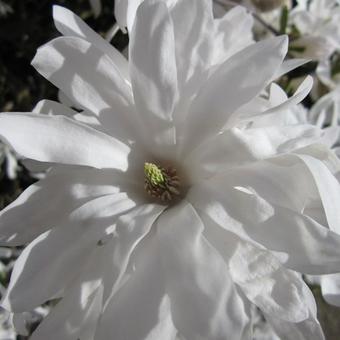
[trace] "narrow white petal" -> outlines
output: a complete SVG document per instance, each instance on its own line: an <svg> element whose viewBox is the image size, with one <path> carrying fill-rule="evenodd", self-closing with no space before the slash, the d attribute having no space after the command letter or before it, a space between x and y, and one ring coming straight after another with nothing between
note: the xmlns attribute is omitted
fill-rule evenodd
<svg viewBox="0 0 340 340"><path fill-rule="evenodd" d="M65 168L56 168L49 172L45 178L27 188L17 199L0 212L0 243L13 246L21 245L31 241L40 234L50 229L59 225L74 210L90 200L100 196L118 193L124 186L124 178L110 171L99 171L94 169L75 167L69 167Z"/></svg>
<svg viewBox="0 0 340 340"><path fill-rule="evenodd" d="M122 30L124 31L127 26L130 33L134 22L137 9L140 4L143 0L128 0L130 1L122 0L116 0L115 3L114 12L116 20Z"/></svg>
<svg viewBox="0 0 340 340"><path fill-rule="evenodd" d="M308 339L319 340L325 340L324 334L320 324L316 317L311 315L308 319L297 323L287 322L279 318L273 317L269 314L265 314L266 319L274 329L276 333L283 339L290 340L304 340Z"/></svg>
<svg viewBox="0 0 340 340"><path fill-rule="evenodd" d="M303 214L267 201L260 196L249 186L237 189L226 186L226 178L221 178L214 184L210 183L203 190L198 188L192 189L187 197L198 210L206 213L212 220L223 228L232 232L246 240L258 243L273 251L286 266L304 273L317 274L324 274L340 270L340 236Z"/></svg>
<svg viewBox="0 0 340 340"><path fill-rule="evenodd" d="M150 231L153 224L166 207L155 204L144 204L133 209L128 213L120 216L117 222L113 236L112 244L113 250L113 262L111 271L112 275L111 281L115 284L115 289L120 282L119 282L126 270L130 256L137 245Z"/></svg>
<svg viewBox="0 0 340 340"><path fill-rule="evenodd" d="M133 29L130 38L130 49L129 53L130 61L130 70L134 99L141 123L141 128L144 128L148 136L152 135L153 139L151 144L160 144L162 148L175 143L175 139L172 123L172 115L178 94L177 83L177 76L173 24L166 5L162 0L151 1L147 0L142 3L138 9Z"/></svg>
<svg viewBox="0 0 340 340"><path fill-rule="evenodd" d="M160 340L174 340L177 332L172 321L169 297L166 295L164 287L164 277L160 263L158 245L154 234L142 243L140 248L137 248L133 257L130 262L127 281L113 296L107 305L101 318L95 337L96 340L107 340L108 338L118 340Z"/></svg>
<svg viewBox="0 0 340 340"><path fill-rule="evenodd" d="M279 69L275 74L273 80L278 79L282 76L295 69L311 61L307 59L300 59L294 58L296 59L289 59L284 61Z"/></svg>
<svg viewBox="0 0 340 340"><path fill-rule="evenodd" d="M49 42L38 49L32 63L38 72L59 88L68 96L75 106L97 115L102 124L107 126L107 130L112 129L112 135L118 138L125 138L122 140L136 140L138 131L138 125L133 106L133 101L131 87L124 79L121 75L117 66L107 54L101 50L95 45L81 38L69 36L67 37L59 37Z"/></svg>
<svg viewBox="0 0 340 340"><path fill-rule="evenodd" d="M53 340L73 340L77 339L88 340L93 340L93 338L96 326L102 307L102 299L103 287L99 285L97 287L88 282L85 282L81 285L76 285L69 290L65 296L50 312L46 318L42 322L31 336L30 340L44 340L48 339Z"/></svg>
<svg viewBox="0 0 340 340"><path fill-rule="evenodd" d="M269 251L256 248L248 243L239 243L235 252L229 261L229 265L232 278L242 289L248 299L257 305L261 310L270 315L290 322L299 322L308 319L310 313L309 309L309 305L304 296L306 292L307 287L303 280L295 273L284 268L279 262ZM310 290L308 294L312 295Z"/></svg>
<svg viewBox="0 0 340 340"><path fill-rule="evenodd" d="M218 68L201 89L193 103L187 118L187 125L183 134L186 138L188 145L186 147L192 148L197 145L197 142L202 141L211 135L221 130L222 128L236 110L256 96L269 82L273 74L281 64L287 50L287 37L277 37L277 38L265 40L248 47L234 55L230 58ZM209 118L209 124L206 123Z"/></svg>
<svg viewBox="0 0 340 340"><path fill-rule="evenodd" d="M177 94L177 85L174 37L173 26L167 7L161 0L157 1L152 1L146 0L138 9L133 31L131 35L130 50L130 63L133 88L136 105L142 114L148 115L152 114L151 118L159 118L169 121L171 118ZM147 41L148 45L144 45Z"/></svg>
<svg viewBox="0 0 340 340"><path fill-rule="evenodd" d="M109 168L122 170L126 170L128 166L128 162L127 158L130 151L129 147L116 139L87 126L63 116L50 116L27 113L14 113L2 113L0 116L0 134L14 149L21 156L44 162L90 166L98 168Z"/></svg>
<svg viewBox="0 0 340 340"><path fill-rule="evenodd" d="M338 202L340 202L340 184L336 178L327 167L324 163L314 158L309 155L298 155L299 158L305 163L307 167L314 179L316 185L318 189L327 218L329 224L329 228L339 234L340 234L340 211L338 206Z"/></svg>
<svg viewBox="0 0 340 340"><path fill-rule="evenodd" d="M187 86L193 89L187 93L181 93L181 96L191 95L200 86L202 82L208 75L203 73L211 66L214 49L213 28L214 30L211 1L203 0L182 0L176 1L170 12L174 25L177 70L178 74L178 81L182 91L188 91ZM184 115L182 111L179 115Z"/></svg>
<svg viewBox="0 0 340 340"><path fill-rule="evenodd" d="M313 338L312 334L315 332L315 339L323 339L321 327L316 318L316 306L314 298L306 285L298 279L295 275L281 267L277 260L269 252L259 248L246 242L233 233L222 229L217 225L204 213L199 213L205 224L205 229L204 234L222 255L227 263L231 260L232 271L236 269L236 280L242 278L245 291L250 297L252 301L257 300L260 305L265 304L263 311L265 315L266 319L280 336L292 340L298 339L303 340L307 338ZM284 312L282 316L279 310L287 301L289 297L294 302L294 290L300 288L302 304L299 308L305 306L305 310L301 312L309 315L307 319L299 322L292 322L284 319L288 317ZM284 293L286 289L288 294L282 304L282 299L275 299L275 295L280 295L279 292ZM289 282L279 279L280 275L286 278ZM276 286L275 291L270 289L271 286ZM268 315L268 309L272 311ZM240 259L242 264L237 263Z"/></svg>
<svg viewBox="0 0 340 340"><path fill-rule="evenodd" d="M320 277L322 294L324 299L326 300L326 302L332 305L340 307L340 274L338 273L334 274L324 275Z"/></svg>
<svg viewBox="0 0 340 340"><path fill-rule="evenodd" d="M43 99L36 104L32 111L34 113L52 115L64 115L70 118L73 118L78 112L67 106L55 101Z"/></svg>
<svg viewBox="0 0 340 340"><path fill-rule="evenodd" d="M284 102L279 105L272 108L262 113L263 114L269 114L284 110L299 103L308 95L312 88L313 84L313 79L311 76L307 76L304 80L300 85L294 94L294 95L289 98Z"/></svg>
<svg viewBox="0 0 340 340"><path fill-rule="evenodd" d="M278 154L290 151L313 143L320 137L322 133L320 129L310 125L301 125L292 126L272 126L268 127L243 129L235 128L229 129L219 134L208 139L197 147L186 157L184 162L186 167L190 169L191 177L199 179L206 178L233 168L250 164L257 161L272 157Z"/></svg>
<svg viewBox="0 0 340 340"><path fill-rule="evenodd" d="M55 5L53 8L53 17L55 25L59 32L65 36L69 36L78 37L82 38L90 42L95 45L111 58L114 62L116 64L117 68L127 83L130 83L128 67L128 63L124 56L116 49L98 34L94 31L80 18L75 14L66 8L59 6ZM89 0L94 3L100 4L100 0ZM97 4L96 8L99 9Z"/></svg>
<svg viewBox="0 0 340 340"><path fill-rule="evenodd" d="M198 215L190 204L184 202L164 212L157 221L157 234L162 265L166 281L166 289L170 299L173 318L175 326L186 339L203 339L220 340L225 339L232 335L236 339L240 338L247 321L243 304L235 289L228 273L228 268L219 254L209 243L202 234L204 227Z"/></svg>
<svg viewBox="0 0 340 340"><path fill-rule="evenodd" d="M75 211L64 221L62 226L53 229L41 235L28 245L24 250L16 262L13 271L7 293L2 303L7 309L17 312L29 311L49 300L60 296L63 290L79 273L90 257L98 242L104 237L106 228L114 225L116 217L134 206L136 203L126 198L126 194L115 194L101 197L86 203Z"/></svg>
<svg viewBox="0 0 340 340"><path fill-rule="evenodd" d="M214 20L214 34L212 38L214 45L213 65L219 65L232 55L249 45L253 43L253 34L252 29L254 21L253 17L249 11L243 6L236 6L224 13L223 17Z"/></svg>

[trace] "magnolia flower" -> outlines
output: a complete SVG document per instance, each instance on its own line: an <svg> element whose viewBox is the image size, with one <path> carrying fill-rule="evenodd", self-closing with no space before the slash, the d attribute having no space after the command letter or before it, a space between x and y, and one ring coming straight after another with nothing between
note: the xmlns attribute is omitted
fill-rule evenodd
<svg viewBox="0 0 340 340"><path fill-rule="evenodd" d="M318 60L326 59L336 50L340 48L340 28L339 24L340 16L340 8L337 0L313 0L309 2L305 0L300 0L297 7L295 7L290 16L291 20L291 24L295 26L299 34L298 38L292 42L292 54Z"/></svg>
<svg viewBox="0 0 340 340"><path fill-rule="evenodd" d="M130 339L245 339L250 337L249 304L254 304L260 308L279 336L289 339L323 339L312 294L295 270L311 274L324 274L340 271L340 237L336 232L340 224L336 205L339 186L332 172L340 163L327 148L317 143L323 131L311 125L269 124L267 118L302 100L312 85L309 77L293 96L284 100L275 86L271 87L270 107L261 106L263 91L275 78L296 66L297 61L283 62L287 49L287 37L279 37L253 44L237 52L230 39L237 27L229 26L229 16L215 23L208 2L193 0L179 1L170 8L161 0L145 0L138 9L130 32L129 63L111 46L92 31L72 13L60 7L54 7L54 18L57 28L64 36L53 40L39 49L32 63L39 72L64 92L83 111L79 113L55 102L43 101L33 113L3 113L0 117L0 135L22 156L41 163L50 168L45 178L30 187L14 202L1 212L0 225L1 244L11 246L29 243L17 261L2 305L15 314L29 311L51 299L60 300L30 339ZM324 219L320 221L313 218L314 208L323 213ZM241 9L234 9L239 16L249 16ZM216 40L212 39L211 31L219 33ZM258 103L249 113L249 103Z"/></svg>

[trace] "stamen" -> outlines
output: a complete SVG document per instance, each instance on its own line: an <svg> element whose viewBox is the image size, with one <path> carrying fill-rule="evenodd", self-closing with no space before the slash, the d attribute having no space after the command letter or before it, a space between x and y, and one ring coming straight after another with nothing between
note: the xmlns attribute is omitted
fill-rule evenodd
<svg viewBox="0 0 340 340"><path fill-rule="evenodd" d="M144 166L145 182L144 184L146 192L151 196L164 202L169 202L177 198L180 194L180 181L176 169L172 167L164 168L157 165L153 163L145 163Z"/></svg>

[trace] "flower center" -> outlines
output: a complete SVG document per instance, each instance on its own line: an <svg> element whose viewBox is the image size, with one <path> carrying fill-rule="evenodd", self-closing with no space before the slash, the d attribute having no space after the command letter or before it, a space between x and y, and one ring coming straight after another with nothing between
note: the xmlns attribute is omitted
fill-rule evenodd
<svg viewBox="0 0 340 340"><path fill-rule="evenodd" d="M147 193L152 197L168 203L172 201L180 196L180 181L175 168L171 167L164 168L157 165L153 163L147 163L147 161L144 165L144 176L145 174L144 186Z"/></svg>

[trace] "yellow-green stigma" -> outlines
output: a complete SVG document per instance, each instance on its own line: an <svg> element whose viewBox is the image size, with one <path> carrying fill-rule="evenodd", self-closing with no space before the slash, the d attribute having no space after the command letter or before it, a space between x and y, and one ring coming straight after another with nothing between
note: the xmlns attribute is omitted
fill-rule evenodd
<svg viewBox="0 0 340 340"><path fill-rule="evenodd" d="M171 167L167 168L163 168L153 163L145 163L144 166L145 183L144 184L146 192L151 196L164 202L169 202L180 195L180 191L179 189L180 183L179 178L175 169Z"/></svg>

